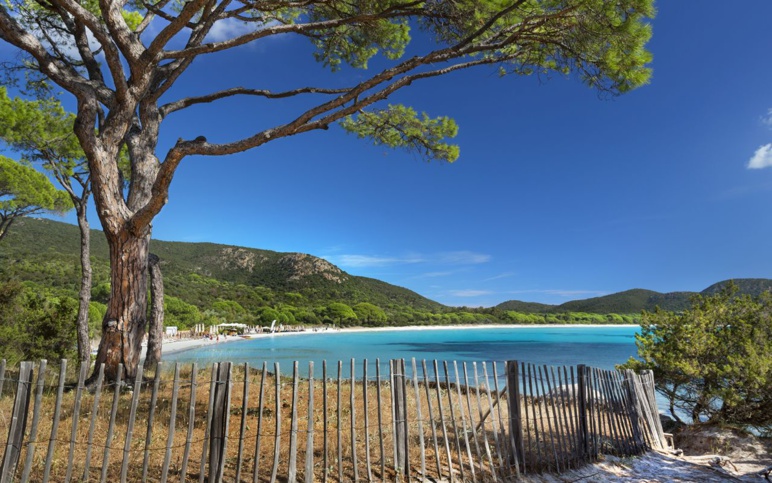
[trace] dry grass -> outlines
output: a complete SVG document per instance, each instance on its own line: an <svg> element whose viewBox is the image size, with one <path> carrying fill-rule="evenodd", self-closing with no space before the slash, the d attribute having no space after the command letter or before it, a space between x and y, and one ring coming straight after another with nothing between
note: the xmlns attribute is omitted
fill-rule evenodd
<svg viewBox="0 0 772 483"><path fill-rule="evenodd" d="M239 463L238 450L241 444L240 481L252 481L256 458L258 481L269 481L275 471L280 481L286 480L293 454L299 480L305 480L308 431L313 430L313 471L315 481L352 481L356 470L359 479L394 480L394 430L388 368L383 368L380 388L371 375L367 384L356 380L352 405L351 379L337 381L337 377L313 381L313 409L309 425L309 380L283 377L278 382L271 372L263 379L261 370L250 369L246 375L242 367L233 367L229 427L226 445L225 481L235 481ZM160 481L169 446L168 481L199 481L207 421L211 373L209 369L198 371L195 379L196 387L192 425L190 415L192 381L189 365L180 371L173 440L169 441L174 380L169 370L162 371L149 439L146 447L154 374L146 375L139 396L131 441L126 454L127 481L140 481L143 475L143 462L147 458L147 481ZM107 440L115 385L104 385L94 414L95 393L82 391L79 417L72 417L77 392L70 383L62 398L58 429L51 457L50 481L64 481L69 469L75 480L83 478L88 452L90 456L88 480L99 481L104 470L108 481L118 481L121 476L134 391L124 388L119 392L112 441ZM420 474L423 461L428 473L439 477L437 466L447 478L449 464L459 475L461 471L455 439L457 434L461 441L464 470L469 475L470 463L465 450L456 389L451 390L456 421L451 421L447 390L431 384L427 394L432 398L433 417L429 417L426 385L418 384L422 421L418 422L415 385L409 379L406 386L409 466L412 474ZM55 411L58 372L49 370L46 377L30 481L42 481ZM12 384L9 380L0 399L0 442L5 446L13 405ZM485 393L481 393L480 409L475 398L471 398L475 421L489 408ZM445 431L450 452L450 464L438 410L437 395L442 399ZM477 477L482 480L489 471L486 460L474 466ZM486 433L493 449L492 423L489 418L477 438ZM30 445L24 444L16 476L21 474ZM190 444L185 477L180 474L187 442ZM292 453L293 413L297 429ZM248 389L248 405L243 404L245 381ZM431 427L436 437L439 454L435 453ZM29 438L32 415L31 409L25 441ZM246 416L243 436L240 431L243 412ZM424 448L421 452L419 425L423 433ZM367 409L364 403L364 388L367 392ZM277 414L280 426L277 445ZM74 438L72 434L74 421L77 425ZM379 388L381 422L379 426ZM365 408L368 420L365 428Z"/></svg>
<svg viewBox="0 0 772 483"><path fill-rule="evenodd" d="M257 481L288 480L293 459L298 481L306 481L307 441L312 430L312 461L313 481L396 481L393 409L388 366L381 366L381 385L369 373L367 383L337 378L337 368L330 366L327 381L286 377L276 378L252 367L246 374L242 366L234 366L232 370L224 481L251 482L256 469ZM90 457L87 480L100 481L103 471L107 481L120 481L124 463L128 481L141 481L147 457L146 481L161 481L166 457L168 481L195 482L209 473L208 460L201 464L202 452L205 448L211 369L198 371L195 378L195 401L191 401L193 382L190 366L181 367L176 405L172 404L174 377L168 368L161 373L152 424L149 424L154 373L146 376L139 395L131 442L125 447L134 392L125 388L119 392L112 441L107 440L115 385L104 386L94 415L95 394L83 390L77 419L73 414L77 390L65 391L62 401L59 425L51 457L51 481L65 481L68 471L79 481L85 474L88 453ZM431 365L426 380L419 368L418 386L410 377L406 381L408 467L411 475L419 478L424 470L435 480L448 479L450 467L455 479L485 481L509 479L513 473L508 452L509 407L504 396L498 405L493 366L479 367L479 391L474 390L474 366L470 366L467 380L461 370L457 381L453 365L449 366L449 386L441 365L438 385ZM564 406L533 398L521 398L520 412L524 419L525 471L564 470L579 465L576 415ZM54 417L58 371L47 371L30 481L42 481ZM0 442L4 447L13 406L12 387L7 382L0 403ZM20 476L31 444L23 446L16 477ZM598 428L613 445L610 428ZM313 391L313 410L309 419L309 391ZM28 440L32 418L31 410L24 441ZM249 402L244 405L243 394L246 386ZM172 432L171 418L174 407L176 411ZM302 368L300 376L307 376L308 368ZM187 464L184 460L187 445L189 452ZM195 411L190 419L191 402ZM74 421L78 425L72 438Z"/></svg>

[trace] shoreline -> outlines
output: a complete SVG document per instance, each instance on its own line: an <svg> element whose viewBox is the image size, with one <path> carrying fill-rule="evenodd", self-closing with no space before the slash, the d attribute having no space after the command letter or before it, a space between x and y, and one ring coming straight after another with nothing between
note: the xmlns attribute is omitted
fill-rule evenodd
<svg viewBox="0 0 772 483"><path fill-rule="evenodd" d="M360 327L320 330L316 331L310 330L291 332L261 333L224 337L219 340L210 340L205 338L169 340L164 340L162 347L162 355L167 355L205 346L226 343L243 340L256 339L279 336L314 335L366 332L409 331L444 330L497 329L560 328L573 328L584 327L588 328L609 327L640 327L635 324L498 324L484 325L466 324L464 325L426 326L420 325L393 327L376 327L370 328ZM145 349L143 345L143 358Z"/></svg>

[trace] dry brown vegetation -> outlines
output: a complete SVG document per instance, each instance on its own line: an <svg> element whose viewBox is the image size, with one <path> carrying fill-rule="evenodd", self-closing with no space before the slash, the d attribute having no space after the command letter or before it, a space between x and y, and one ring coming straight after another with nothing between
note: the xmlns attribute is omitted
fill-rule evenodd
<svg viewBox="0 0 772 483"><path fill-rule="evenodd" d="M308 367L300 369L297 379L283 370L277 384L273 367L246 369L242 366L232 366L228 429L225 445L224 481L287 481L295 478L299 481L396 481L394 408L388 363L381 365L378 379L371 363L366 382L338 376L338 365L328 367L326 379L308 380ZM448 478L450 467L454 477L469 481L509 480L518 471L566 470L583 464L576 411L567 401L552 397L521 397L525 467L516 468L510 454L509 409L503 383L494 364L460 366L438 364L438 378L430 362L425 377L420 364L414 377L409 364L404 389L406 395L408 472L416 478L424 474L438 480ZM153 405L155 373L146 374L138 395L126 385L116 393L114 384L104 385L100 392L81 390L79 415L75 416L77 376L71 373L62 399L58 430L51 448L49 481L86 480L120 481L123 473L127 481L206 481L210 471L208 455L202 463L202 453L206 447L212 369L198 370L193 378L191 365L179 365L175 384L174 369L167 366L159 372L156 400ZM46 374L36 441L30 444L34 394L16 476L21 476L28 453L35 448L29 481L43 481L56 405L58 371L48 369ZM8 372L0 404L0 442L5 446L14 400L14 375ZM598 420L599 448L620 452L622 434L615 435L606 415ZM116 408L112 438L108 439L113 404ZM306 464L311 464L312 478L306 478ZM132 423L131 408L136 399L136 414ZM310 434L312 458L306 458ZM313 393L313 409L309 415L311 389ZM130 444L125 445L131 428Z"/></svg>

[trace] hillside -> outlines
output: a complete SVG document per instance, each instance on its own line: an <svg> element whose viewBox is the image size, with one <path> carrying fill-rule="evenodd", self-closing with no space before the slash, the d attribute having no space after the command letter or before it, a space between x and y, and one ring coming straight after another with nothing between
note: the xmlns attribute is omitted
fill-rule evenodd
<svg viewBox="0 0 772 483"><path fill-rule="evenodd" d="M712 285L701 292L704 295L709 295L717 293L726 285L730 282L733 282L738 288L738 292L744 294L748 294L753 296L757 296L766 291L772 290L772 279L736 279L734 280L726 280Z"/></svg>
<svg viewBox="0 0 772 483"><path fill-rule="evenodd" d="M689 306L689 298L692 294L688 292L677 292L665 294L643 289L633 289L605 296L567 302L557 307L557 311L569 311L599 313L638 313L644 310L652 311L657 306L665 310L672 311L682 311Z"/></svg>
<svg viewBox="0 0 772 483"><path fill-rule="evenodd" d="M351 305L367 301L384 309L402 310L408 308L413 310L439 312L447 308L410 290L377 280L350 275L323 259L306 254L277 252L209 243L189 243L152 240L151 251L160 257L167 294L204 309L217 300L237 300L245 309L291 302L294 306L313 306L339 299ZM0 280L16 279L50 287L62 293L73 293L77 288L79 273L79 237L77 226L45 219L22 219L15 224L0 247ZM95 287L108 282L109 268L107 244L102 231L92 230L92 258ZM95 299L99 302L99 293L95 293Z"/></svg>
<svg viewBox="0 0 772 483"><path fill-rule="evenodd" d="M152 240L151 251L160 257L167 297L168 320L203 320L214 316L255 322L259 319L286 318L300 322L317 323L330 316L324 311L331 302L342 302L351 306L363 303L373 304L385 312L386 317L369 323L395 325L418 323L440 324L502 322L507 323L594 323L620 320L608 314L622 314L628 322L643 310L652 310L658 306L664 310L679 311L688 307L692 292L661 293L643 289L634 289L604 296L552 305L513 300L485 309L447 307L407 289L369 278L351 275L323 259L307 254L278 252L210 243L193 243ZM36 290L43 290L54 295L75 296L79 282L79 234L76 226L46 219L23 219L18 221L0 246L0 281L15 279L26 283ZM109 267L106 241L101 231L92 230L92 258L94 277L93 301L104 304L109 293ZM756 295L772 288L771 279L736 279L740 292ZM706 288L702 294L713 294L728 282L723 281Z"/></svg>
<svg viewBox="0 0 772 483"><path fill-rule="evenodd" d="M622 314L637 314L644 310L652 311L657 307L669 311L681 311L689 308L691 298L697 292L677 292L663 293L642 289L633 289L604 296L566 302L560 305L553 305L537 304L512 300L495 306L503 310L511 310L535 313L560 313L573 312L607 314L611 313ZM765 291L772 290L772 279L735 279L731 281L738 287L738 293L757 296ZM712 285L698 293L702 295L712 295L721 290L730 280L726 280Z"/></svg>
<svg viewBox="0 0 772 483"><path fill-rule="evenodd" d="M549 313L553 311L556 306L552 305L533 302L527 302L515 300L511 300L502 303L496 306L497 309L527 313Z"/></svg>

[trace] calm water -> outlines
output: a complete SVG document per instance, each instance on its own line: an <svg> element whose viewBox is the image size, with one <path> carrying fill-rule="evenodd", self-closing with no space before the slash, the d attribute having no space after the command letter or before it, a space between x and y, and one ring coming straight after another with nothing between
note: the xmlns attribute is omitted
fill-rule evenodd
<svg viewBox="0 0 772 483"><path fill-rule="evenodd" d="M574 326L570 327L523 327L461 329L455 328L425 330L305 333L301 335L273 336L206 346L164 356L165 361L198 362L200 366L219 361L230 361L237 364L247 362L252 367L261 367L265 360L272 372L274 362L279 362L282 374L292 373L293 361L298 361L301 375L308 376L308 361L314 361L316 378L322 375L322 361L327 360L329 378L337 374L337 361L343 360L343 377L350 377L350 360L355 358L356 376L361 376L363 360L368 359L368 377L375 374L375 360L380 359L381 374L387 374L389 359L405 358L409 366L411 358L428 361L431 368L431 361L481 362L515 360L537 364L558 365L571 365L584 364L609 370L637 353L634 336L639 326L611 327Z"/></svg>

